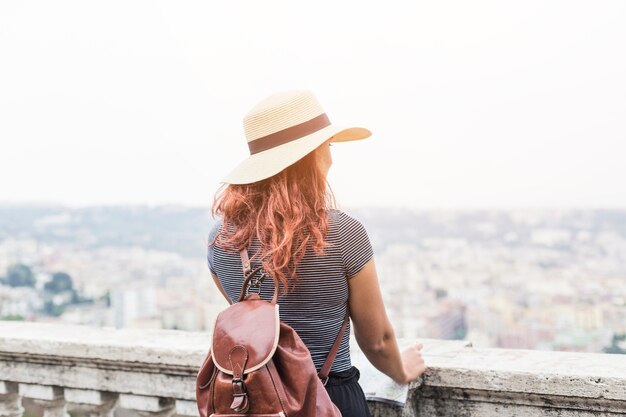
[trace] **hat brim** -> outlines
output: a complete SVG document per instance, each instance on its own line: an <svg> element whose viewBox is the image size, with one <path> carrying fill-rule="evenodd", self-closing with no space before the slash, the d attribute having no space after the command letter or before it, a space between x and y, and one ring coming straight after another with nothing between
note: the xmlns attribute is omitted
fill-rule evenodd
<svg viewBox="0 0 626 417"><path fill-rule="evenodd" d="M368 129L357 127L346 128L331 124L323 129L298 139L276 147L251 155L241 162L224 178L219 182L229 184L250 184L271 177L294 163L329 139L333 142L343 142L364 139L372 135Z"/></svg>

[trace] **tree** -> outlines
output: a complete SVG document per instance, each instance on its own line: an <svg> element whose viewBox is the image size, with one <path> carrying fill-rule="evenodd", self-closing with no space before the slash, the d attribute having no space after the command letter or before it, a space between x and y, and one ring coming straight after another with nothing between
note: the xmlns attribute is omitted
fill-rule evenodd
<svg viewBox="0 0 626 417"><path fill-rule="evenodd" d="M603 353L620 354L626 354L626 349L621 348L620 345L626 342L626 333L621 334L614 334L612 340L611 345L603 348Z"/></svg>
<svg viewBox="0 0 626 417"><path fill-rule="evenodd" d="M65 307L65 305L56 305L50 300L44 302L43 310L46 315L53 316L57 317L62 315L64 311Z"/></svg>
<svg viewBox="0 0 626 417"><path fill-rule="evenodd" d="M106 293L99 297L99 300L103 300L106 304L107 308L111 306L111 297L110 290L107 290Z"/></svg>
<svg viewBox="0 0 626 417"><path fill-rule="evenodd" d="M76 290L72 288L72 292L70 304L78 304L83 301Z"/></svg>
<svg viewBox="0 0 626 417"><path fill-rule="evenodd" d="M36 280L33 274L31 269L26 265L19 263L18 264L14 264L8 267L6 280L9 286L14 287L20 287L25 286L34 287Z"/></svg>
<svg viewBox="0 0 626 417"><path fill-rule="evenodd" d="M3 321L23 321L26 319L22 316L17 314L12 314L8 315L0 316L0 320Z"/></svg>
<svg viewBox="0 0 626 417"><path fill-rule="evenodd" d="M53 274L51 281L47 282L44 286L44 290L52 293L57 294L66 291L73 291L73 286L72 279L68 273L62 272L57 272Z"/></svg>

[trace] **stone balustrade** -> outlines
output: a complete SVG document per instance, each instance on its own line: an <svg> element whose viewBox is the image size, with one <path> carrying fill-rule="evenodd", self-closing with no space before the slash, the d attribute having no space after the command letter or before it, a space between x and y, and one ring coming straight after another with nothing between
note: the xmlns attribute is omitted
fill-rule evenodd
<svg viewBox="0 0 626 417"><path fill-rule="evenodd" d="M133 410L145 417L198 416L195 400L195 377L209 346L208 333L170 330L121 329L44 323L0 321L0 416L21 417L23 412L22 399L27 397L44 409L44 417L66 417L69 410L80 409L95 417L111 417L117 408ZM626 416L626 355L618 355L503 349L474 349L469 342L420 339L424 346L423 353L428 370L411 388L408 402L404 408L378 403L370 403L374 416L485 416Z"/></svg>

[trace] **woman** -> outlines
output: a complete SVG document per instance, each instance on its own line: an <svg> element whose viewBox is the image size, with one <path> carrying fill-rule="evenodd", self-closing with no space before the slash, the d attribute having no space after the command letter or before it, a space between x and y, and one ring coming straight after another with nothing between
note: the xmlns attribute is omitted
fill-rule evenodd
<svg viewBox="0 0 626 417"><path fill-rule="evenodd" d="M281 295L279 299L281 319L295 329L309 350L319 372L339 332L348 308L358 344L372 365L399 383L409 383L425 371L419 343L400 353L392 326L386 314L378 283L372 248L367 233L359 221L342 211L335 209L334 199L326 181L326 175L332 163L330 143L362 139L372 135L366 128L341 128L332 124L313 95L306 91L291 91L273 95L259 103L244 119L244 127L251 155L241 163L222 181L226 186L217 191L212 215L220 217L209 233L209 267L216 284L227 300L236 300L240 293L243 278L238 250L247 247L252 260L280 282ZM358 384L359 372L349 361L349 330L344 333L338 353L331 367L326 389L344 417L370 416L363 392ZM275 287L271 279L261 285L260 298L270 299Z"/></svg>

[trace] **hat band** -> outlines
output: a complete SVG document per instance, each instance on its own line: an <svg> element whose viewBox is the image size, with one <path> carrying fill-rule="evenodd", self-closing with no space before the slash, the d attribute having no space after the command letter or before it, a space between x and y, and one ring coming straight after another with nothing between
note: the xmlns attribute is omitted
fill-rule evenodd
<svg viewBox="0 0 626 417"><path fill-rule="evenodd" d="M330 125L330 121L326 114L322 113L321 115L307 121L273 133L249 142L248 144L251 155L276 147L301 138L318 131Z"/></svg>

